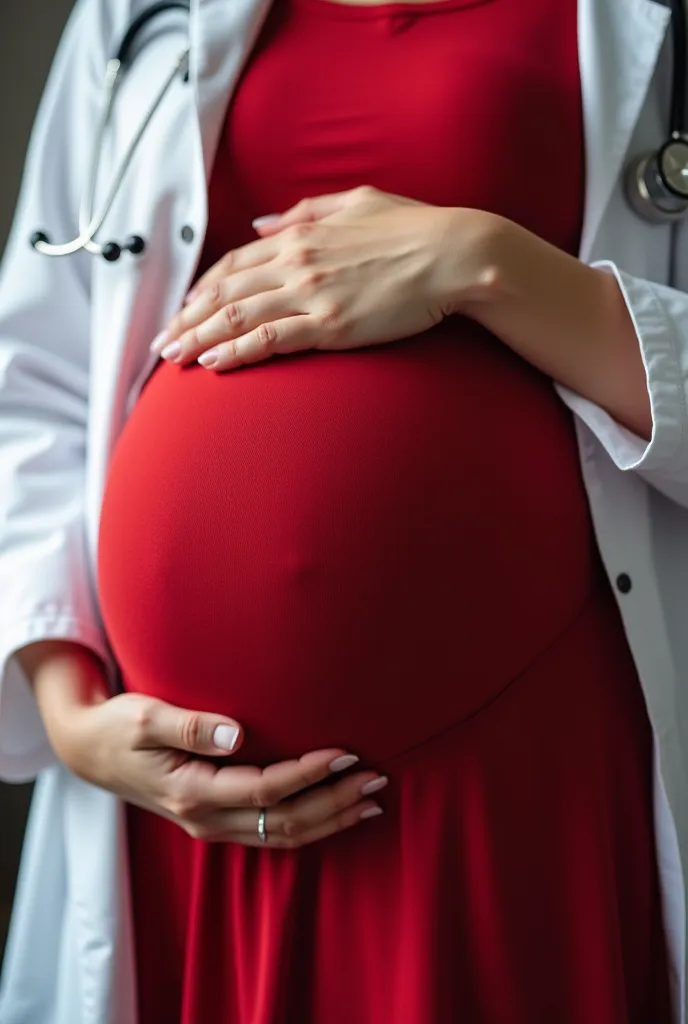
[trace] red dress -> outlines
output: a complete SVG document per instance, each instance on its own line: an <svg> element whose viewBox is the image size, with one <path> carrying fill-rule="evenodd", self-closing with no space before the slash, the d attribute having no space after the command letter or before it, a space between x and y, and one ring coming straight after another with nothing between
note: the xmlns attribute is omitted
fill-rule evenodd
<svg viewBox="0 0 688 1024"><path fill-rule="evenodd" d="M105 622L127 687L185 706L231 714L247 728L238 762L264 763L331 745L346 748L391 779L380 799L385 815L294 853L194 841L174 825L139 809L130 809L130 845L142 1024L663 1024L669 1021L667 976L652 823L652 736L615 600L599 561L580 473L572 419L545 378L477 325L457 317L418 337L352 351L296 353L223 374L161 362L147 384L116 447L102 507L98 584ZM578 247L583 197L583 152L575 0L462 0L356 7L323 0L276 0L230 106L212 180L210 226L201 269L252 237L251 218L288 208L300 198L366 184L436 204L491 209L573 253Z"/></svg>

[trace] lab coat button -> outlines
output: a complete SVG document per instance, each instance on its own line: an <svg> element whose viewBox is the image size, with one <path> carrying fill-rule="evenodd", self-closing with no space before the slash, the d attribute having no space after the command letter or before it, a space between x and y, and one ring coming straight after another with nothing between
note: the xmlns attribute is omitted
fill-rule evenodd
<svg viewBox="0 0 688 1024"><path fill-rule="evenodd" d="M628 594L632 588L632 581L629 575L625 573L621 573L616 580L616 584L619 591L623 594Z"/></svg>
<svg viewBox="0 0 688 1024"><path fill-rule="evenodd" d="M181 230L181 236L182 240L188 243L192 242L195 236L193 228L189 225L184 225Z"/></svg>

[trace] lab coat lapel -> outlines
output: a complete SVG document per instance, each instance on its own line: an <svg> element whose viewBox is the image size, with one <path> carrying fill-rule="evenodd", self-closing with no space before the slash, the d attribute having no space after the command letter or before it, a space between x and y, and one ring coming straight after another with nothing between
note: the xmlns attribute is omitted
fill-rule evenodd
<svg viewBox="0 0 688 1024"><path fill-rule="evenodd" d="M190 31L191 54L190 75L195 89L201 127L206 179L210 179L214 157L228 102L273 0L192 0Z"/></svg>
<svg viewBox="0 0 688 1024"><path fill-rule="evenodd" d="M589 259L607 206L628 154L629 143L647 93L670 20L670 10L655 0L579 0L578 17L579 56L584 114L587 175L585 212L580 255L583 260Z"/></svg>
<svg viewBox="0 0 688 1024"><path fill-rule="evenodd" d="M189 33L190 51L190 78L195 98L206 183L210 181L213 163L228 104L247 59L250 54L273 0L191 0ZM146 339L145 349L136 346L127 378L130 382L125 402L125 414L129 414L159 358L148 350L151 330L142 330L140 335ZM178 290L170 284L166 293L166 307L159 311L153 331L159 329L178 307L193 268L188 258L199 253L189 247L184 253L176 283ZM207 218L207 191L203 189L194 191L195 209L189 208L202 242ZM196 152L189 150L183 158L189 162L196 157ZM103 375L106 380L116 379L114 374ZM127 302L118 308L128 309Z"/></svg>

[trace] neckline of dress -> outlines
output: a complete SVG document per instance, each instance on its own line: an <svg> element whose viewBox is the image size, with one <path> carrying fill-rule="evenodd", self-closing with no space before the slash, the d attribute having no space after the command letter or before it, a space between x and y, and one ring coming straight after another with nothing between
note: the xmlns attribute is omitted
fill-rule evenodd
<svg viewBox="0 0 688 1024"><path fill-rule="evenodd" d="M443 13L465 7L478 6L488 0L431 0L427 3L417 2L400 2L396 0L389 2L370 4L343 3L338 0L288 0L294 6L340 19L357 20L384 18L393 15L427 15Z"/></svg>

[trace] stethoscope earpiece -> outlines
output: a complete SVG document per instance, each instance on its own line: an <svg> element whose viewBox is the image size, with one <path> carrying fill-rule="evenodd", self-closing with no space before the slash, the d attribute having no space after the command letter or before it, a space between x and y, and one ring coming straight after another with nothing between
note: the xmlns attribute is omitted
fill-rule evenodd
<svg viewBox="0 0 688 1024"><path fill-rule="evenodd" d="M38 250L41 245L50 245L49 237L43 231L35 231L30 238L30 243L33 248Z"/></svg>
<svg viewBox="0 0 688 1024"><path fill-rule="evenodd" d="M113 241L104 244L102 248L102 257L108 262L116 262L120 258L122 251L122 247Z"/></svg>
<svg viewBox="0 0 688 1024"><path fill-rule="evenodd" d="M145 241L141 236L135 235L131 235L125 242L122 248L134 255L141 255L144 251L146 247Z"/></svg>
<svg viewBox="0 0 688 1024"><path fill-rule="evenodd" d="M128 252L136 256L140 255L145 251L146 245L145 241L140 235L132 235L121 245L113 240L97 248L92 242L90 251L99 253L108 262L115 262L119 260L123 252ZM49 248L47 253L45 247L52 247L49 238L45 232L37 231L31 235L30 242L32 247L43 254L52 255Z"/></svg>
<svg viewBox="0 0 688 1024"><path fill-rule="evenodd" d="M145 240L140 236L136 235L132 235L121 245L113 241L104 244L102 248L102 255L105 260L109 262L116 262L120 257L123 252L127 251L134 255L139 255L143 253L145 249Z"/></svg>

